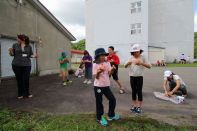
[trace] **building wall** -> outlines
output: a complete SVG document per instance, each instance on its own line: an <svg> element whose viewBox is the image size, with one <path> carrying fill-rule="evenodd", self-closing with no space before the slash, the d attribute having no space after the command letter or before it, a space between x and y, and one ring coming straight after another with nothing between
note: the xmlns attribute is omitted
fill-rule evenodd
<svg viewBox="0 0 197 131"><path fill-rule="evenodd" d="M194 4L194 0L149 0L149 45L154 46L164 47L166 48L165 57L168 62L172 62L173 60L178 58L182 53L193 58L194 54Z"/></svg>
<svg viewBox="0 0 197 131"><path fill-rule="evenodd" d="M95 49L99 47L103 47L107 49L108 46L113 45L120 56L122 64L129 57L128 53L130 49L132 44L139 43L145 51L145 55L148 56L148 46L165 47L165 59L167 62L171 62L175 59L179 58L180 54L184 53L185 55L193 57L194 55L194 17L194 0L141 0L142 4L142 9L141 13L130 14L131 3L141 1L139 0L99 0L86 0L86 33L87 49L92 54ZM142 23L142 34L131 35L130 33L131 29L131 23Z"/></svg>
<svg viewBox="0 0 197 131"><path fill-rule="evenodd" d="M75 53L72 54L71 63L78 63L76 64L81 63L81 61L84 55L82 54L73 54Z"/></svg>
<svg viewBox="0 0 197 131"><path fill-rule="evenodd" d="M148 2L146 1L142 1L142 6L143 9L141 13L131 14L131 3L136 2L136 0L126 0L122 1L118 0L86 0L86 43L87 41L86 47L89 52L93 55L94 55L94 50L99 47L102 47L106 49L110 46L113 45L118 53L119 57L120 57L121 63L123 63L129 59L130 55L131 46L136 43L140 43L145 51L145 52L147 56L148 44ZM132 35L131 37L131 24L135 24L133 23L142 23L142 33L140 34Z"/></svg>
<svg viewBox="0 0 197 131"><path fill-rule="evenodd" d="M43 45L42 47L38 46L38 56L39 54L38 63L38 68L40 75L54 73L58 72L58 59L61 50L67 50L69 53L70 47L70 43L69 39L64 36L59 30L40 13L32 6L26 1L26 5L24 6L19 6L15 9L13 0L10 4L7 0L1 0L0 3L0 34L15 36L20 33L27 34L32 40L37 41L40 37Z"/></svg>
<svg viewBox="0 0 197 131"><path fill-rule="evenodd" d="M161 61L165 59L165 49L152 47L149 47L148 50L149 50L148 53L148 58L150 63L152 64L156 64L156 63L158 60Z"/></svg>

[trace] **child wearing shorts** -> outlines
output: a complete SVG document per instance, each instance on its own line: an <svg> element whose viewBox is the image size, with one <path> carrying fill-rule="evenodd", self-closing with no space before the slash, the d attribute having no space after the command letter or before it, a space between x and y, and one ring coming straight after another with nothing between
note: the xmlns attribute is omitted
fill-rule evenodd
<svg viewBox="0 0 197 131"><path fill-rule="evenodd" d="M95 60L93 66L93 75L95 76L94 85L94 89L96 100L96 115L98 123L102 125L103 126L107 126L109 121L116 120L120 119L120 115L116 114L115 115L116 100L113 94L110 89L110 79L109 77L114 69L113 67L112 69L110 63L106 61L105 57L108 55L103 48L98 48L95 52ZM108 121L106 119L103 115L104 115L104 111L103 102L102 104L103 98L102 99L103 94L109 101L109 106L108 117Z"/></svg>
<svg viewBox="0 0 197 131"><path fill-rule="evenodd" d="M142 109L141 108L143 100L142 88L143 86L143 72L144 68L151 68L151 66L147 61L143 55L141 55L143 51L140 47L140 45L138 44L136 44L132 46L131 53L132 56L126 64L125 63L125 68L130 67L129 72L130 79L130 83L132 90L132 108L129 110L132 112L138 113L142 113Z"/></svg>
<svg viewBox="0 0 197 131"><path fill-rule="evenodd" d="M67 84L67 83L71 83L73 81L68 80L68 67L69 59L67 57L66 52L62 52L61 55L61 57L57 60L59 60L60 68L60 75L62 78L62 83L65 87Z"/></svg>

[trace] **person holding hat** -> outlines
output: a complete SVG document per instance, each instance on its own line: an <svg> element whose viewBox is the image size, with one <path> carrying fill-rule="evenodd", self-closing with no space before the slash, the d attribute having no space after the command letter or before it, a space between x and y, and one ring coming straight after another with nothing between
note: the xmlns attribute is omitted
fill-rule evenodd
<svg viewBox="0 0 197 131"><path fill-rule="evenodd" d="M187 90L186 85L180 76L173 73L172 71L168 70L164 72L164 79L163 86L165 93L165 95L170 97L174 94L179 95L181 95L185 97L187 96ZM169 82L169 90L167 89L167 85Z"/></svg>
<svg viewBox="0 0 197 131"><path fill-rule="evenodd" d="M116 100L111 90L110 89L110 80L109 76L111 75L115 68L113 67L111 67L110 63L106 61L105 57L108 55L103 48L97 48L95 52L95 60L93 66L93 75L95 76L94 85L94 89L96 100L96 115L98 123L102 125L103 126L107 126L109 121L116 120L120 119L120 115L116 114L115 115ZM103 98L102 99L103 94L109 101L109 106L108 117L108 121L106 119L103 115L104 115L104 111L102 102Z"/></svg>
<svg viewBox="0 0 197 131"><path fill-rule="evenodd" d="M17 43L13 44L12 48L9 48L8 51L11 57L12 55L14 58L12 62L12 67L13 71L15 74L17 82L18 92L18 97L16 98L20 99L25 98L30 98L34 96L29 93L29 81L31 69L31 59L29 58L37 58L37 55L33 53L32 47L29 44L29 37L25 35L17 35Z"/></svg>
<svg viewBox="0 0 197 131"><path fill-rule="evenodd" d="M63 86L66 86L68 84L66 83L70 83L73 81L68 80L68 68L69 58L68 60L66 52L63 51L61 54L61 57L57 60L59 60L60 68L60 75L62 78Z"/></svg>
<svg viewBox="0 0 197 131"><path fill-rule="evenodd" d="M107 61L110 62L111 66L114 66L115 68L115 69L112 75L113 78L118 85L119 87L119 92L120 94L124 94L125 93L124 88L123 88L121 83L118 77L118 67L120 63L119 57L118 57L114 51L114 47L113 46L109 46L108 49L109 55L107 57Z"/></svg>
<svg viewBox="0 0 197 131"><path fill-rule="evenodd" d="M140 113L142 112L141 105L142 107L143 97L142 91L143 83L143 72L144 68L151 68L151 65L150 65L142 54L143 50L141 48L139 44L136 44L132 46L131 53L132 57L130 58L128 62L126 62L125 67L126 69L129 65L130 86L131 84L132 92L132 108L130 110L131 112Z"/></svg>

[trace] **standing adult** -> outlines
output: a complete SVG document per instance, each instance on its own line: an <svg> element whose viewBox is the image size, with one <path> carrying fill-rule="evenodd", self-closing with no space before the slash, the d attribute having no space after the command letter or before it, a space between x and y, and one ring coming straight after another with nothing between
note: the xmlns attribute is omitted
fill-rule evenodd
<svg viewBox="0 0 197 131"><path fill-rule="evenodd" d="M118 84L119 88L119 92L120 94L124 94L125 92L123 87L122 86L121 82L119 81L118 74L118 67L120 63L119 57L117 56L114 50L114 48L115 47L111 46L109 48L108 46L108 51L109 55L107 57L107 61L110 62L111 66L113 67L114 65L115 68L114 73L113 71L112 76L116 83Z"/></svg>
<svg viewBox="0 0 197 131"><path fill-rule="evenodd" d="M85 65L85 79L84 84L91 84L92 82L91 83L92 75L92 58L87 50L84 51L84 57L83 55L82 61Z"/></svg>
<svg viewBox="0 0 197 131"><path fill-rule="evenodd" d="M31 59L29 58L36 58L37 56L38 55L34 54L33 53L32 47L29 44L29 37L25 35L17 35L17 43L13 44L12 48L9 48L8 51L11 57L12 55L14 58L12 62L12 67L13 71L15 74L17 82L18 92L18 97L16 98L20 99L25 98L30 98L34 96L29 93L29 81L31 69Z"/></svg>

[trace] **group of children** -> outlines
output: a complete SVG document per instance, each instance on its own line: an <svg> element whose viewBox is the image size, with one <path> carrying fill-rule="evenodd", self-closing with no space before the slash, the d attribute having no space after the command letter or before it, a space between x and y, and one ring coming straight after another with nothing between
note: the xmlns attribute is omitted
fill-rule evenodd
<svg viewBox="0 0 197 131"><path fill-rule="evenodd" d="M102 125L102 126L106 126L108 125L108 121L118 120L120 119L120 115L115 113L116 101L116 99L113 94L110 88L110 76L114 77L113 78L119 86L120 88L120 94L123 94L125 92L118 78L118 66L120 62L118 56L115 54L113 45L108 48L108 53L105 52L104 48L99 48L95 50L95 55L93 65L92 64L92 58L87 51L84 52L84 56L81 62L85 64L85 75L86 81L85 79L84 83L91 84L92 74L94 77L94 90L96 101L96 116L98 123ZM143 70L146 68L150 69L151 68L151 64L147 61L144 55L142 55L143 51L140 46L139 44L136 44L131 47L131 52L130 50L131 58L124 64L125 68L129 68L130 83L132 91L132 106L130 110L131 112L138 113L142 113L142 108L141 110L143 99L142 89L143 87ZM185 85L178 75L176 75L170 71L168 71L164 73L164 85L163 85L166 95L170 96L176 92L177 90L181 90L185 96L187 93ZM103 100L102 96L104 95L109 101L108 119L107 119L103 116L104 114ZM166 87L168 81L169 81L170 88L169 92ZM68 61L60 59L60 65L62 61ZM179 86L182 85L181 89ZM64 67L63 65L60 67ZM171 81L174 80L176 81Z"/></svg>

